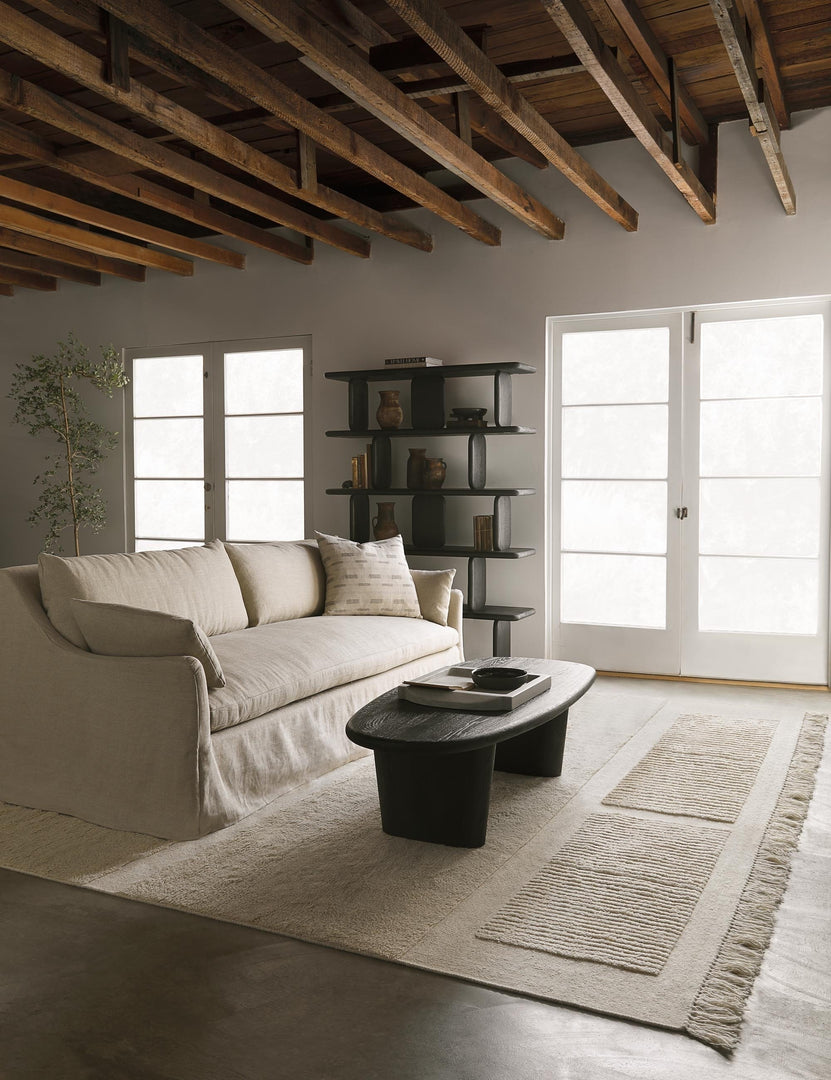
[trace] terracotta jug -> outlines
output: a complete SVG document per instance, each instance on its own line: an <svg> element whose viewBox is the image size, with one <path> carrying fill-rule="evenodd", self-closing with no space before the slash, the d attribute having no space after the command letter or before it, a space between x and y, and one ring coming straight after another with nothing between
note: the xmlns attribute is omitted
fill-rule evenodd
<svg viewBox="0 0 831 1080"><path fill-rule="evenodd" d="M429 489L437 489L441 487L446 477L447 467L446 462L440 458L425 458L423 487Z"/></svg>
<svg viewBox="0 0 831 1080"><path fill-rule="evenodd" d="M379 391L380 403L377 410L376 417L379 427L383 429L397 429L403 421L403 411L399 401L400 390L383 390Z"/></svg>
<svg viewBox="0 0 831 1080"><path fill-rule="evenodd" d="M421 489L424 485L426 448L410 448L406 471L406 478L407 488L412 489Z"/></svg>
<svg viewBox="0 0 831 1080"><path fill-rule="evenodd" d="M394 502L379 502L377 505L378 515L372 519L374 537L377 541L390 538L399 535L399 530L394 519Z"/></svg>

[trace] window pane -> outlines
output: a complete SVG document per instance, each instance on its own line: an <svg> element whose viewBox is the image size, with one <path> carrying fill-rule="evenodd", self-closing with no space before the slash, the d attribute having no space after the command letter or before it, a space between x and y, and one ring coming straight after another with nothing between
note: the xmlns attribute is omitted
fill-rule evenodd
<svg viewBox="0 0 831 1080"><path fill-rule="evenodd" d="M562 555L561 594L561 620L567 623L581 623L661 629L665 628L666 592L666 558L628 555L567 554Z"/></svg>
<svg viewBox="0 0 831 1080"><path fill-rule="evenodd" d="M719 632L816 635L818 627L818 561L811 559L800 560L702 557L699 561L699 626L702 631Z"/></svg>
<svg viewBox="0 0 831 1080"><path fill-rule="evenodd" d="M203 439L203 421L199 419L143 419L134 421L134 472L137 477L204 477Z"/></svg>
<svg viewBox="0 0 831 1080"><path fill-rule="evenodd" d="M225 414L299 412L303 410L303 351L299 349L263 350L225 354Z"/></svg>
<svg viewBox="0 0 831 1080"><path fill-rule="evenodd" d="M202 480L140 480L135 482L135 532L137 536L156 538L173 535L194 540L204 540L204 486Z"/></svg>
<svg viewBox="0 0 831 1080"><path fill-rule="evenodd" d="M226 418L226 468L228 477L303 477L303 416L274 416Z"/></svg>
<svg viewBox="0 0 831 1080"><path fill-rule="evenodd" d="M229 541L294 540L304 538L303 481L261 481L229 481L227 485L228 496L227 533Z"/></svg>
<svg viewBox="0 0 831 1080"><path fill-rule="evenodd" d="M200 546L204 541L160 540L152 540L136 539L135 544L135 552L146 551L180 549L193 546Z"/></svg>
<svg viewBox="0 0 831 1080"><path fill-rule="evenodd" d="M562 373L562 405L667 401L668 392L668 368L670 332L666 326L653 328L564 333L562 341L563 368Z"/></svg>
<svg viewBox="0 0 831 1080"><path fill-rule="evenodd" d="M133 415L137 417L150 416L201 416L203 412L203 358L200 354L188 356L144 357L135 358L133 362L132 392L133 398Z"/></svg>
<svg viewBox="0 0 831 1080"><path fill-rule="evenodd" d="M668 437L667 432L668 410L666 405L636 405L630 406L575 407L563 409L562 474L564 478L597 478L664 479L667 474Z"/></svg>
<svg viewBox="0 0 831 1080"><path fill-rule="evenodd" d="M818 557L820 538L820 479L806 479L721 479L701 480L700 529L700 550L703 554L811 557Z"/></svg>
<svg viewBox="0 0 831 1080"><path fill-rule="evenodd" d="M816 314L790 317L706 323L700 325L701 343L701 398L717 398L769 397L822 394L823 316Z"/></svg>
<svg viewBox="0 0 831 1080"><path fill-rule="evenodd" d="M822 427L821 400L814 398L768 399L768 400L701 402L701 476L761 476L818 476L820 472L820 458Z"/></svg>
<svg viewBox="0 0 831 1080"><path fill-rule="evenodd" d="M661 481L632 482L628 481L564 481L562 487L562 549L576 551L621 552L644 554L661 554L666 552L667 520L667 484Z"/></svg>

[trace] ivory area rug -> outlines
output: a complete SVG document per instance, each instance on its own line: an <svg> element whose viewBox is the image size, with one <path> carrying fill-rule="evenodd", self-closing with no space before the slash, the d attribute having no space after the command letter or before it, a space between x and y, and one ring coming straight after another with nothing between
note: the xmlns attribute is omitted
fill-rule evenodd
<svg viewBox="0 0 831 1080"><path fill-rule="evenodd" d="M197 841L175 843L102 828L63 815L0 804L0 866L463 978L493 987L687 1033L728 1053L737 1045L744 1006L768 943L821 758L825 717L791 711L763 718L685 716L659 698L606 692L595 687L571 709L563 775L555 780L495 773L487 844L479 849L452 848L385 836L380 827L372 759L364 758L288 794L235 826Z"/></svg>

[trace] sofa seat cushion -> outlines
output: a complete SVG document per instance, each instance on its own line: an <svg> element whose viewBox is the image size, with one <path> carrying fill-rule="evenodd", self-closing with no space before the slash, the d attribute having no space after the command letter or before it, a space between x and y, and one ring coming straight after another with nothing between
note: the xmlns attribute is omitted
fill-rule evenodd
<svg viewBox="0 0 831 1080"><path fill-rule="evenodd" d="M209 692L211 729L215 731L233 726L290 703L449 648L458 643L457 630L427 621L401 617L353 616L319 616L285 622L273 623L212 637L211 643L220 661L227 685Z"/></svg>

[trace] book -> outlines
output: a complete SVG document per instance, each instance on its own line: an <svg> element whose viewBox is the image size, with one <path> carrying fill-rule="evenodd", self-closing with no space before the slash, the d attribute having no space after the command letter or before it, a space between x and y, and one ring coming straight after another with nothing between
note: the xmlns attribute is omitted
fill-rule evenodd
<svg viewBox="0 0 831 1080"><path fill-rule="evenodd" d="M488 691L477 688L470 677L470 668L452 666L443 668L416 679L408 680L398 687L398 698L417 704L460 711L483 712L506 712L511 711L549 689L551 685L551 676L530 674L527 681L514 691Z"/></svg>
<svg viewBox="0 0 831 1080"><path fill-rule="evenodd" d="M384 360L384 366L397 367L428 367L443 366L443 361L437 358L424 356L415 356L411 357L388 358Z"/></svg>

